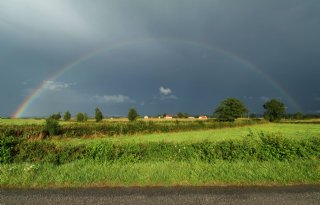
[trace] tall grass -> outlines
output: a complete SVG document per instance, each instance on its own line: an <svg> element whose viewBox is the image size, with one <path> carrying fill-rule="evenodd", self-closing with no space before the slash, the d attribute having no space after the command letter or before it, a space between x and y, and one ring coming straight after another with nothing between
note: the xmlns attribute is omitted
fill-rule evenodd
<svg viewBox="0 0 320 205"><path fill-rule="evenodd" d="M19 162L36 162L60 164L68 163L76 160L83 159L93 160L101 162L119 162L117 161L130 162L163 161L189 161L193 160L211 162L218 160L237 161L237 160L248 161L257 161L280 160L278 161L305 159L320 159L320 138L307 138L298 140L286 138L273 134L265 134L261 133L258 135L251 133L247 137L240 140L229 140L212 142L206 141L191 143L173 143L159 142L131 143L114 143L110 141L85 144L57 144L48 140L39 140L31 141L10 137L0 136L0 162L4 163Z"/></svg>
<svg viewBox="0 0 320 205"><path fill-rule="evenodd" d="M205 131L215 122L193 122L199 124L201 131L194 131L165 134L140 134L145 132L135 127L136 134L129 133L127 137L101 138L87 138L67 139L60 136L51 139L37 140L24 134L25 128L29 133L37 133L37 129L42 129L41 126L22 126L5 133L0 131L0 187L59 187L104 186L151 186L162 185L166 186L179 185L276 185L299 184L320 184L320 144L319 127L315 125L269 124L248 127ZM90 123L70 126L91 126L88 132L92 132L96 127L109 125ZM181 126L182 122L157 122L159 126L163 128L173 123ZM123 126L127 126L125 122L120 122ZM173 129L167 132L175 132Z"/></svg>
<svg viewBox="0 0 320 205"><path fill-rule="evenodd" d="M108 186L154 186L193 185L275 185L302 184L320 184L320 162L315 160L288 162L273 161L269 162L259 162L255 161L247 162L235 162L217 161L213 163L208 163L196 161L188 162L152 162L130 163L101 163L90 160L81 160L59 166L48 164L31 164L27 163L11 164L0 164L0 187L73 187Z"/></svg>
<svg viewBox="0 0 320 205"><path fill-rule="evenodd" d="M65 137L72 138L90 136L99 136L132 135L136 134L157 133L162 133L175 132L197 130L216 129L230 127L234 127L243 126L267 123L262 120L241 120L234 122L218 122L214 120L200 121L177 121L147 121L125 122L94 123L74 123L64 124L61 128L60 137ZM28 138L36 138L43 135L44 129L44 125L0 125L0 133L9 136Z"/></svg>

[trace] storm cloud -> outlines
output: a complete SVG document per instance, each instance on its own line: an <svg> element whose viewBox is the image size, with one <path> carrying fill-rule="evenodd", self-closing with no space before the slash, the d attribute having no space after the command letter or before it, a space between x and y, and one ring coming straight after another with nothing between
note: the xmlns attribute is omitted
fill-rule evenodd
<svg viewBox="0 0 320 205"><path fill-rule="evenodd" d="M236 97L243 101L251 112L261 113L264 100L275 98L280 99L286 104L288 112L317 113L320 109L319 96L320 54L320 2L316 0L301 1L297 0L253 0L243 1L209 0L135 0L99 0L95 1L83 0L1 0L0 5L0 116L10 116L43 82L50 81L30 103L21 116L42 116L61 111L84 112L93 113L95 107L99 106L106 115L125 115L130 107L136 107L140 114L152 115L167 113L187 112L191 114L210 114L220 101L228 97ZM52 79L61 69L69 66L69 69Z"/></svg>

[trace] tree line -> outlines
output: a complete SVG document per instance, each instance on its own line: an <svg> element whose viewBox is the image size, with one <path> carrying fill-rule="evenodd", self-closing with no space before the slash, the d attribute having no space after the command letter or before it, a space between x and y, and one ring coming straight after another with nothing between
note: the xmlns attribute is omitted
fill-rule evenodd
<svg viewBox="0 0 320 205"><path fill-rule="evenodd" d="M228 98L223 100L214 111L213 115L217 120L222 121L233 121L241 117L248 117L248 110L244 103L239 100L235 98ZM264 112L263 117L271 122L278 121L285 117L287 117L290 115L285 113L285 104L280 101L276 99L273 99L268 101L263 104ZM70 121L72 116L70 112L66 111L62 117L61 113L52 114L49 119L59 120L63 117L64 121ZM135 108L130 108L127 116L130 122L136 120L139 116ZM77 113L75 117L77 122L84 122L88 120L88 116L87 113L83 113L79 112L81 113ZM104 119L104 115L98 107L95 110L95 121L98 122L102 121ZM290 117L293 119L303 119L304 115L301 113L291 114ZM187 118L189 115L186 113L178 113L177 116L179 118ZM255 117L254 115L250 117Z"/></svg>
<svg viewBox="0 0 320 205"><path fill-rule="evenodd" d="M77 122L85 122L88 120L88 116L87 113L84 113L80 112L76 114L75 118ZM138 114L135 108L131 108L128 113L128 119L131 121L133 121L137 119L139 115ZM97 107L95 110L95 121L98 122L102 121L104 118L104 116L100 109ZM60 112L59 113L55 113L49 116L48 119L59 120L62 118L62 116ZM66 111L63 116L63 119L65 121L70 121L72 117L70 111Z"/></svg>
<svg viewBox="0 0 320 205"><path fill-rule="evenodd" d="M247 108L244 103L243 103L239 100L235 98L228 98L220 103L220 105L215 109L214 114L216 116L218 120L223 121L233 121L238 118L242 117L247 116L248 112L249 112ZM276 99L271 99L273 100L268 101L263 104L264 111L263 115L265 119L270 121L271 122L277 121L281 120L285 113L285 104Z"/></svg>

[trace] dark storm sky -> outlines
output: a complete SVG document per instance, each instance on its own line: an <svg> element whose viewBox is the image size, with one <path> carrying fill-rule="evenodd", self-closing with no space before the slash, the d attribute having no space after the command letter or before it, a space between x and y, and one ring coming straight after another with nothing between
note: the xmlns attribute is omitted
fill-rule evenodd
<svg viewBox="0 0 320 205"><path fill-rule="evenodd" d="M0 116L11 116L30 94L64 66L98 49L105 48L105 50L78 64L68 71L47 83L41 94L35 97L22 115L27 116L44 116L54 112L62 112L69 110L74 113L82 111L92 115L94 108L98 105L106 115L125 115L130 107L135 107L141 115L151 115L167 113L187 112L193 114L210 114L220 101L228 97L235 97L243 101L251 112L262 113L262 103L269 99L276 98L286 103L288 112L320 113L320 88L319 84L320 68L320 0L232 0L67 0L0 0Z"/></svg>

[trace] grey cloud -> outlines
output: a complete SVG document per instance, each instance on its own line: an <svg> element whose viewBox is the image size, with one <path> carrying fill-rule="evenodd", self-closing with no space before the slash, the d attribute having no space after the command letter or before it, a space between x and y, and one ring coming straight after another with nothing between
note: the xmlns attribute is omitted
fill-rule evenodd
<svg viewBox="0 0 320 205"><path fill-rule="evenodd" d="M58 82L52 81L45 81L44 84L44 88L45 90L54 91L60 91L64 89L66 89L75 84L73 83Z"/></svg>
<svg viewBox="0 0 320 205"><path fill-rule="evenodd" d="M162 85L159 89L160 94L161 94L159 98L159 99L163 101L164 100L178 100L178 97L172 94L172 92L173 94L172 89L168 88L166 88L163 86Z"/></svg>
<svg viewBox="0 0 320 205"><path fill-rule="evenodd" d="M186 0L182 1L162 0L92 0L1 0L0 8L0 92L4 97L0 103L0 115L10 115L25 99L26 87L36 87L60 69L75 62L74 67L53 81L58 83L47 86L44 93L32 103L34 108L30 114L34 115L53 111L54 108L90 111L90 107L100 103L110 109L114 114L125 113L132 102L147 102L141 108L141 112L150 113L183 111L196 113L211 113L214 106L227 97L241 98L251 111L262 112L261 103L279 95L292 113L297 111L292 104L292 100L299 104L305 112L319 110L319 101L315 94L319 92L320 61L318 56L320 52L320 0L301 1L297 0L234 1L216 0ZM77 63L82 57L91 55L88 59ZM103 52L93 55L100 48L106 48ZM77 82L77 85L69 85L62 82ZM164 87L159 91L159 85L169 85L170 88ZM97 95L96 101L92 100L92 95ZM115 95L105 95L105 93L115 93ZM290 95L292 99L288 99L285 95ZM234 58L242 58L242 62Z"/></svg>
<svg viewBox="0 0 320 205"><path fill-rule="evenodd" d="M270 98L266 96L261 96L260 99L261 101L266 102L270 100Z"/></svg>
<svg viewBox="0 0 320 205"><path fill-rule="evenodd" d="M32 35L34 36L40 33L47 35L65 35L75 37L79 37L83 38L92 37L92 31L94 30L86 20L76 11L72 5L65 1L57 0L53 1L49 0L48 1L34 0L12 0L8 1L0 1L0 17L5 20L7 25L10 25L11 29L17 34Z"/></svg>
<svg viewBox="0 0 320 205"><path fill-rule="evenodd" d="M94 99L92 100L97 102L100 103L135 103L136 101L132 99L128 96L123 95L119 94L117 95L109 95L99 96L95 96L91 99Z"/></svg>
<svg viewBox="0 0 320 205"><path fill-rule="evenodd" d="M166 88L162 86L159 88L160 93L167 96L168 94L169 96L172 92L173 91L169 88Z"/></svg>
<svg viewBox="0 0 320 205"><path fill-rule="evenodd" d="M174 95L162 95L161 97L160 95L160 100L178 100L178 97Z"/></svg>

